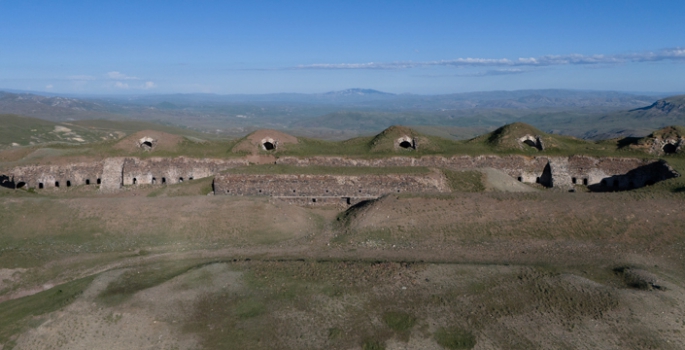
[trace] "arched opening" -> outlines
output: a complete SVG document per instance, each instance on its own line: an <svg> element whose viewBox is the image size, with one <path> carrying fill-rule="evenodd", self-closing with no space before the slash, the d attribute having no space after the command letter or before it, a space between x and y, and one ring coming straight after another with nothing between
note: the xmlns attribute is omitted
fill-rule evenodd
<svg viewBox="0 0 685 350"><path fill-rule="evenodd" d="M101 180L99 177L96 182L99 186L101 184Z"/></svg>
<svg viewBox="0 0 685 350"><path fill-rule="evenodd" d="M531 147L536 148L537 148L535 142L531 140L524 140L523 143Z"/></svg>
<svg viewBox="0 0 685 350"><path fill-rule="evenodd" d="M166 184L166 178L164 177L162 177L162 184Z"/></svg>
<svg viewBox="0 0 685 350"><path fill-rule="evenodd" d="M572 177L572 184L576 184L577 183L577 179L574 177Z"/></svg>
<svg viewBox="0 0 685 350"><path fill-rule="evenodd" d="M86 179L85 182L86 185L90 185L90 180L88 179Z"/></svg>
<svg viewBox="0 0 685 350"><path fill-rule="evenodd" d="M154 176L151 181L152 184L156 184L156 179Z"/></svg>
<svg viewBox="0 0 685 350"><path fill-rule="evenodd" d="M399 146L402 148L406 149L413 148L413 144L412 146L411 142L405 140L401 142L400 142Z"/></svg>
<svg viewBox="0 0 685 350"><path fill-rule="evenodd" d="M183 177L180 177L179 180L180 184L181 183L184 181Z"/></svg>
<svg viewBox="0 0 685 350"><path fill-rule="evenodd" d="M44 184L43 183L39 183L39 187L38 185L39 189L43 189L44 188Z"/></svg>
<svg viewBox="0 0 685 350"><path fill-rule="evenodd" d="M663 146L663 150L665 154L671 154L676 153L677 148L676 145L669 143L668 143Z"/></svg>
<svg viewBox="0 0 685 350"><path fill-rule="evenodd" d="M142 146L150 148L152 148L152 143L149 141L144 141L142 144Z"/></svg>
<svg viewBox="0 0 685 350"><path fill-rule="evenodd" d="M191 176L191 177L188 178L188 180L192 180L195 178Z"/></svg>
<svg viewBox="0 0 685 350"><path fill-rule="evenodd" d="M26 183L24 182L18 182L16 185L17 190L18 188L22 188L26 186Z"/></svg>
<svg viewBox="0 0 685 350"><path fill-rule="evenodd" d="M516 179L520 182L523 182L523 178L520 176Z"/></svg>
<svg viewBox="0 0 685 350"><path fill-rule="evenodd" d="M275 149L275 144L271 142L267 141L263 143L263 146L265 150L270 151Z"/></svg>
<svg viewBox="0 0 685 350"><path fill-rule="evenodd" d="M70 180L67 180L66 182L66 186L69 187L71 187L71 183Z"/></svg>
<svg viewBox="0 0 685 350"><path fill-rule="evenodd" d="M133 184L136 185L137 183L137 179L135 178L133 178Z"/></svg>
<svg viewBox="0 0 685 350"><path fill-rule="evenodd" d="M538 183L539 185L540 181L540 177L536 177L536 183Z"/></svg>
<svg viewBox="0 0 685 350"><path fill-rule="evenodd" d="M60 185L59 181L55 181L55 187L59 187Z"/></svg>
<svg viewBox="0 0 685 350"><path fill-rule="evenodd" d="M583 185L587 186L588 184L588 180L589 179L585 178L583 180Z"/></svg>

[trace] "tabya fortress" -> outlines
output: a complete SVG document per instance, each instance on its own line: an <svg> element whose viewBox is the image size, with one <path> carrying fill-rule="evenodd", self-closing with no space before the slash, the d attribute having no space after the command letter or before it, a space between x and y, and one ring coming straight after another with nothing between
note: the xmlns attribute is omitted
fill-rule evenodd
<svg viewBox="0 0 685 350"><path fill-rule="evenodd" d="M459 171L489 168L499 170L517 181L554 189L569 190L581 185L591 191L618 191L634 189L679 176L664 160L654 158L570 156L555 156L535 154L481 155L476 156L458 155L448 156L437 154L419 156L415 153L423 146L431 147L431 143L407 128L386 129L386 141L378 136L371 141L372 145L386 146L387 150L382 157L316 156L301 157L278 154L279 149L297 142L297 138L275 131L264 130L251 134L233 147L242 154L223 159L213 158L169 157L108 157L101 160L61 164L33 164L16 166L0 171L2 186L38 190L64 188L75 186L96 186L103 192L119 191L122 187L144 185L162 186L214 176L213 191L215 195L239 196L268 196L287 199L294 202L311 204L340 203L349 205L391 193L439 193L450 192L443 170ZM514 147L541 152L556 142L545 135L526 134L509 137ZM304 170L296 174L242 173L236 170L250 167L256 159L261 163L281 165ZM387 172L352 175L337 175L334 170L347 167L370 169L406 169L414 167L429 168L427 172ZM159 141L156 137L145 136L136 140L136 146L143 152L154 151ZM674 140L657 140L648 145L652 149L661 143L671 152L679 152L683 142L682 138ZM311 168L330 169L329 173L308 173L305 169Z"/></svg>

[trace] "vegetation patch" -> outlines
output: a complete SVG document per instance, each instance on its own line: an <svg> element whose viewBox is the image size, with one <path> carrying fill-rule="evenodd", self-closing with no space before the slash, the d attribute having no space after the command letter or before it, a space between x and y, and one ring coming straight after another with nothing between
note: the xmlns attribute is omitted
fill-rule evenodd
<svg viewBox="0 0 685 350"><path fill-rule="evenodd" d="M444 169L443 172L447 180L448 185L453 192L482 192L486 189L483 183L484 175L481 171L455 171Z"/></svg>
<svg viewBox="0 0 685 350"><path fill-rule="evenodd" d="M476 339L471 333L456 327L450 328L440 328L434 335L436 342L443 347L447 349L453 350L472 349L476 344Z"/></svg>
<svg viewBox="0 0 685 350"><path fill-rule="evenodd" d="M5 348L13 348L9 342L13 335L21 333L31 326L36 326L42 323L39 317L45 314L56 311L74 302L92 282L95 276L90 276L60 285L36 294L0 303L0 344L5 344Z"/></svg>

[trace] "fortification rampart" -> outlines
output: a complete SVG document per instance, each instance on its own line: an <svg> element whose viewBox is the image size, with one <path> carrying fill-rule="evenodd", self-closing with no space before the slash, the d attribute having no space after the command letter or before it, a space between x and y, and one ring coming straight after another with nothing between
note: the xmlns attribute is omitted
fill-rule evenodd
<svg viewBox="0 0 685 350"><path fill-rule="evenodd" d="M412 167L416 166L457 170L488 168L497 169L522 182L541 184L548 187L570 188L576 185L584 185L594 190L619 190L637 188L680 175L663 161L631 158L597 158L585 156L557 157L538 156L532 157L518 155L502 156L488 155L484 156L456 156L396 157L373 159L360 159L340 157L312 157L308 158L282 157L275 160L276 164L297 166L354 167ZM231 159L199 159L182 157L172 158L149 158L145 159L120 157L91 162L85 162L62 165L31 165L16 167L7 174L8 182L17 187L43 188L98 184L103 191L117 191L122 185L169 184L211 176L230 168L249 165L247 158ZM258 187L266 194L277 196L293 195L292 192L284 193L278 192L278 185L287 188L294 186L293 181L308 181L305 174L297 178L279 177L271 178L272 184L266 186L262 175L244 175L244 187L234 187L237 195L261 195L253 190ZM357 196L377 196L381 192L392 191L397 179L388 177L382 179L388 183L374 184L371 176L362 180L368 190L357 191ZM309 183L301 189L307 193L302 196L325 195L335 188L327 184L323 187ZM407 192L415 191L408 183L395 188ZM348 197L353 196L347 191L330 195ZM380 192L372 192L370 188L378 188ZM247 181L250 176L255 179Z"/></svg>
<svg viewBox="0 0 685 350"><path fill-rule="evenodd" d="M214 180L214 193L219 195L256 196L323 198L375 198L388 193L431 193L450 192L443 175L435 172L427 175L403 174L373 175L343 176L339 175L259 175L225 174L216 176Z"/></svg>
<svg viewBox="0 0 685 350"><path fill-rule="evenodd" d="M10 170L7 176L18 187L41 188L58 187L69 187L79 185L100 185L100 189L104 191L118 190L122 185L165 183L173 184L188 179L207 177L211 176L223 170L238 166L244 166L250 164L244 159L196 159L183 157L171 158L157 158L143 159L119 157L115 158L108 158L102 161L85 162L62 165L35 165L19 166Z"/></svg>

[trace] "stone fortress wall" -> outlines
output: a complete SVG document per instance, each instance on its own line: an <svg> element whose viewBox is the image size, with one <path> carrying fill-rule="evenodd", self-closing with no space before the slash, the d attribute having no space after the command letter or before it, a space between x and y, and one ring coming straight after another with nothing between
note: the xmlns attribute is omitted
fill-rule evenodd
<svg viewBox="0 0 685 350"><path fill-rule="evenodd" d="M198 159L182 157L172 158L154 158L144 159L125 157L109 158L102 161L77 163L62 165L35 165L19 166L10 170L7 176L18 187L34 188L38 189L56 187L68 187L80 185L100 185L100 189L106 191L119 189L122 185L145 184L172 184L181 182L185 179L208 177L230 168L250 164L244 159Z"/></svg>
<svg viewBox="0 0 685 350"><path fill-rule="evenodd" d="M215 195L260 196L268 196L285 199L302 198L308 198L314 203L331 200L335 202L346 201L348 205L363 199L376 198L389 193L441 193L450 191L445 179L442 173L435 171L426 175L406 174L366 175L292 175L274 174L260 175L224 174L216 176L213 185Z"/></svg>
<svg viewBox="0 0 685 350"><path fill-rule="evenodd" d="M679 176L667 163L657 160L646 160L634 158L597 158L585 156L557 157L512 155L508 156L426 156L418 158L401 156L375 159L360 159L340 157L311 157L307 158L283 157L275 159L276 164L296 166L359 167L409 167L416 166L454 170L489 168L497 169L524 183L539 183L543 186L564 189L569 189L576 185L584 185L594 191L610 191L636 188ZM148 184L163 185L212 176L230 168L250 165L246 158L225 159L165 158L146 158L123 157L94 162L75 163L64 165L33 165L21 166L10 169L3 184L11 183L16 187L41 188L83 185L99 185L102 191L114 191L122 186ZM293 196L293 188L296 196L313 196L356 197L375 196L396 191L409 192L443 191L442 185L427 185L421 175L369 175L353 177L343 177L330 174L317 177L312 175L218 175L215 182L216 194L254 195L267 194L273 196ZM359 195L359 188L363 188L363 194Z"/></svg>

